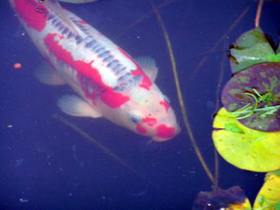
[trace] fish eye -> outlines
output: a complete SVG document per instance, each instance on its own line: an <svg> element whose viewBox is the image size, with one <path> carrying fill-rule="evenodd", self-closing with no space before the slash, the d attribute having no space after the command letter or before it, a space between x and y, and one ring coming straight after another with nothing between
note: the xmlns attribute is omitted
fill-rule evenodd
<svg viewBox="0 0 280 210"><path fill-rule="evenodd" d="M131 114L130 119L132 122L137 124L138 123L141 121L141 117L137 115L132 115Z"/></svg>

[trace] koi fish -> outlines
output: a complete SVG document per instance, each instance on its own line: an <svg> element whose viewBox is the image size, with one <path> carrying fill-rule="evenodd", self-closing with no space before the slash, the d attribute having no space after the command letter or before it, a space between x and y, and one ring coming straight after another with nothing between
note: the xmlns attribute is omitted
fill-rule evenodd
<svg viewBox="0 0 280 210"><path fill-rule="evenodd" d="M57 1L53 0L9 0L11 5L28 34L43 56L48 61L49 65L39 70L36 74L39 80L43 83L51 85L60 85L67 84L73 89L76 94L63 96L58 101L59 108L65 113L72 116L86 117L90 117L94 118L103 117L118 125L126 128L138 134L151 137L155 141L164 141L173 138L180 130L173 110L168 100L162 93L154 82L158 71L154 60L150 58L146 57L139 58L138 60L134 59L127 53L82 19L71 12L61 7Z"/></svg>

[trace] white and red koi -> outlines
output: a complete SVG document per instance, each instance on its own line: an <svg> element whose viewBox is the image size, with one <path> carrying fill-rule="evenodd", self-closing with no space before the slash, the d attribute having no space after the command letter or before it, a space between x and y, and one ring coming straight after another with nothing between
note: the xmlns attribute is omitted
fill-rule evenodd
<svg viewBox="0 0 280 210"><path fill-rule="evenodd" d="M128 54L83 20L67 10L61 8L57 2L53 0L10 0L11 4L25 28L27 32L41 53L49 62L53 69L42 69L36 74L41 82L54 85L69 84L78 95L64 96L57 102L62 111L73 116L98 117L102 116L119 125L127 128L139 134L152 137L155 141L162 141L173 138L179 131L179 127L177 123L175 115L169 103L154 82L157 74L157 68L154 61L149 58L141 58L137 61L131 58Z"/></svg>

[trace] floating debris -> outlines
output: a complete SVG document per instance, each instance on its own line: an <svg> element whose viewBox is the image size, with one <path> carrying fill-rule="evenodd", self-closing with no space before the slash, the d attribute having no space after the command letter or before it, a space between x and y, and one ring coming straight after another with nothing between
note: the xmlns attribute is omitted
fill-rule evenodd
<svg viewBox="0 0 280 210"><path fill-rule="evenodd" d="M15 70L20 70L22 68L22 64L20 63L15 63L14 62L13 67Z"/></svg>
<svg viewBox="0 0 280 210"><path fill-rule="evenodd" d="M210 192L206 192L202 191L198 194L194 202L192 210L240 210L249 209L252 207L251 206L248 199L245 195L244 191L238 186L234 186L230 188L225 190L223 189L219 189L219 188Z"/></svg>

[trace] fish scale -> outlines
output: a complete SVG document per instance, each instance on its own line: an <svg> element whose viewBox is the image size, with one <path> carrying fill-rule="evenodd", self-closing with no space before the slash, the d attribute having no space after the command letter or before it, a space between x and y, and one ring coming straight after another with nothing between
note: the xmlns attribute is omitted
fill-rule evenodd
<svg viewBox="0 0 280 210"><path fill-rule="evenodd" d="M118 81L118 85L114 89L119 91L123 91L127 90L133 86L133 85L137 85L141 78L132 76L127 70L127 67L121 64L108 49L95 39L92 36L89 32L90 28L85 23L81 23L81 20L70 16L70 19L80 30L84 32L87 36L83 38L80 36L75 36L76 44L78 45L82 45L86 48L91 50L92 52L96 54L98 58L102 59L104 63L116 76ZM50 20L51 25L55 27L60 33L68 38L72 38L73 34L70 28L62 22L59 18L52 14L48 14L48 20Z"/></svg>

